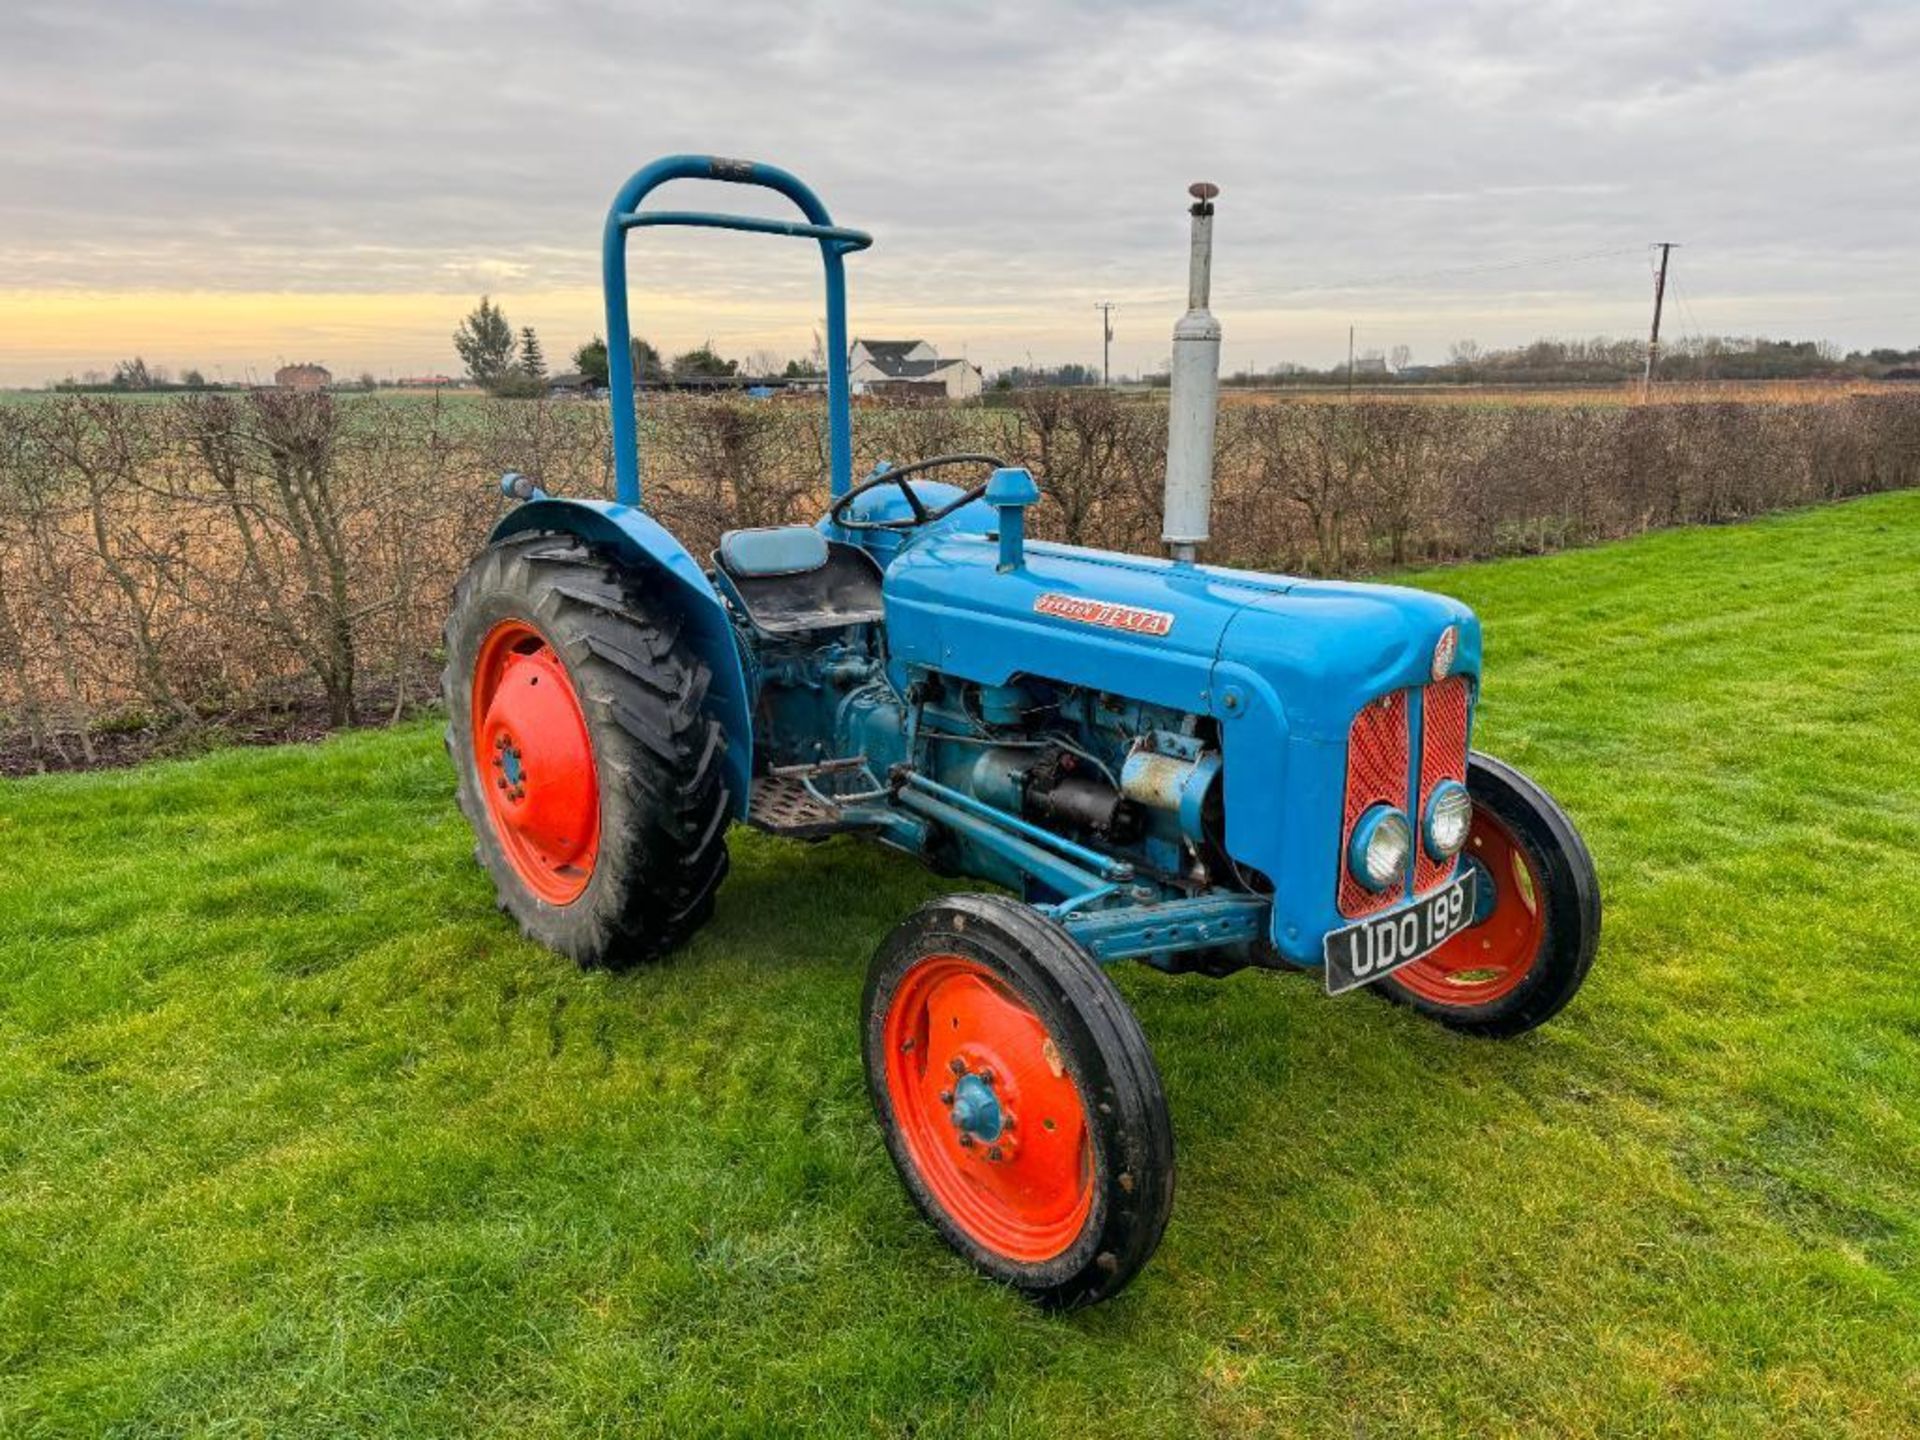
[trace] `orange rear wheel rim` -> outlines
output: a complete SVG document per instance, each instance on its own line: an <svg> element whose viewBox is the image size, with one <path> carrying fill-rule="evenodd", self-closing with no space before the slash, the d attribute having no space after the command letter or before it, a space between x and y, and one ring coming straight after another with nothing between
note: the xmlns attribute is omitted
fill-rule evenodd
<svg viewBox="0 0 1920 1440"><path fill-rule="evenodd" d="M597 860L600 832L599 791L591 738L579 697L560 657L539 630L523 620L496 623L482 642L473 670L471 731L476 780L485 798L492 829L517 876L536 896L557 906L572 903L586 888Z"/></svg>
<svg viewBox="0 0 1920 1440"><path fill-rule="evenodd" d="M1085 1230L1096 1197L1094 1145L1086 1106L1043 1019L1003 978L976 960L936 953L914 963L894 991L883 1022L886 1087L895 1125L924 1188L958 1228L983 1249L1019 1263L1045 1263L1070 1249Z"/></svg>

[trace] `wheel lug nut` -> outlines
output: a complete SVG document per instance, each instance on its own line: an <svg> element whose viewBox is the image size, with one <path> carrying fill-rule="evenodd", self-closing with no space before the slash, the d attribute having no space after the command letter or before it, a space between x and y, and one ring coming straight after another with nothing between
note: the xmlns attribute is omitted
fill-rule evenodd
<svg viewBox="0 0 1920 1440"><path fill-rule="evenodd" d="M969 1132L961 1131L958 1136L958 1143L964 1148L971 1147L974 1143L974 1138Z"/></svg>
<svg viewBox="0 0 1920 1440"><path fill-rule="evenodd" d="M960 1057L956 1056L949 1061L949 1069L956 1077L966 1074L966 1064Z"/></svg>
<svg viewBox="0 0 1920 1440"><path fill-rule="evenodd" d="M986 1160L993 1162L998 1162L1004 1158L1002 1148L996 1145L989 1148L986 1153Z"/></svg>
<svg viewBox="0 0 1920 1440"><path fill-rule="evenodd" d="M993 1069L984 1067L977 1072L979 1080L984 1084L991 1086L995 1080Z"/></svg>
<svg viewBox="0 0 1920 1440"><path fill-rule="evenodd" d="M944 1089L939 1092L938 1098L940 1103L944 1106L950 1106L953 1102L954 1097L952 1091Z"/></svg>

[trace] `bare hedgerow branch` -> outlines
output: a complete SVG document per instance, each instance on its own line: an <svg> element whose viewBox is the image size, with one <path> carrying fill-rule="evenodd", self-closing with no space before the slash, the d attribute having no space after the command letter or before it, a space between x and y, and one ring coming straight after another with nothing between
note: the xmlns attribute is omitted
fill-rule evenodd
<svg viewBox="0 0 1920 1440"><path fill-rule="evenodd" d="M62 399L0 410L0 729L15 731L32 764L90 762L99 717L139 712L176 726L192 716L215 722L308 695L338 724L357 714L369 686L388 719L434 694L441 624L452 583L506 506L496 487L501 469L532 473L551 493L611 494L606 407L572 402L219 394L150 406L113 398ZM1218 416L1214 536L1205 558L1234 566L1351 575L1400 564L1552 550L1672 524L1718 522L1783 507L1920 484L1920 396L1810 392L1783 400L1730 402L1721 396L1638 405L1597 397L1491 404L1230 396ZM1035 518L1039 534L1104 548L1158 553L1166 423L1165 398L1090 390L1019 393L998 406L862 402L855 407L856 472L954 450L993 453L1034 468L1046 497ZM648 506L700 557L729 526L813 519L826 502L824 409L817 398L648 396L640 411Z"/></svg>

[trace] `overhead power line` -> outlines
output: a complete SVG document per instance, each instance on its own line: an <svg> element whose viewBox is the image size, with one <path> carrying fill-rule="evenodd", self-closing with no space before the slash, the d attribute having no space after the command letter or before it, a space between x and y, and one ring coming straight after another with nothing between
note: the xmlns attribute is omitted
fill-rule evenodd
<svg viewBox="0 0 1920 1440"><path fill-rule="evenodd" d="M1643 247L1633 245L1600 248L1591 250L1425 270L1390 272L1301 285L1235 288L1228 291L1224 302L1230 304L1252 298L1383 288L1420 281L1491 274L1640 254ZM1177 303L1181 297L1169 294L1133 299L1130 304Z"/></svg>
<svg viewBox="0 0 1920 1440"><path fill-rule="evenodd" d="M1252 289L1236 292L1242 297L1263 295L1312 293L1325 291L1376 288L1418 281L1493 273L1571 263L1638 253L1638 246L1608 248L1560 255L1536 257L1474 265L1404 272L1308 285Z"/></svg>

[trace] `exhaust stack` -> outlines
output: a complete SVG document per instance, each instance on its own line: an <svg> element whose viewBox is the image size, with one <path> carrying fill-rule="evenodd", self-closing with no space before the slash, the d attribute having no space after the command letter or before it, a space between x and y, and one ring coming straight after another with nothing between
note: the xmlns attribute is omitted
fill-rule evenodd
<svg viewBox="0 0 1920 1440"><path fill-rule="evenodd" d="M1163 538L1176 562L1193 562L1196 546L1210 539L1210 511L1221 336L1221 326L1208 309L1212 252L1213 200L1220 188L1209 182L1196 182L1188 188L1193 198L1188 311L1174 327L1171 365L1168 449L1164 501Z"/></svg>

